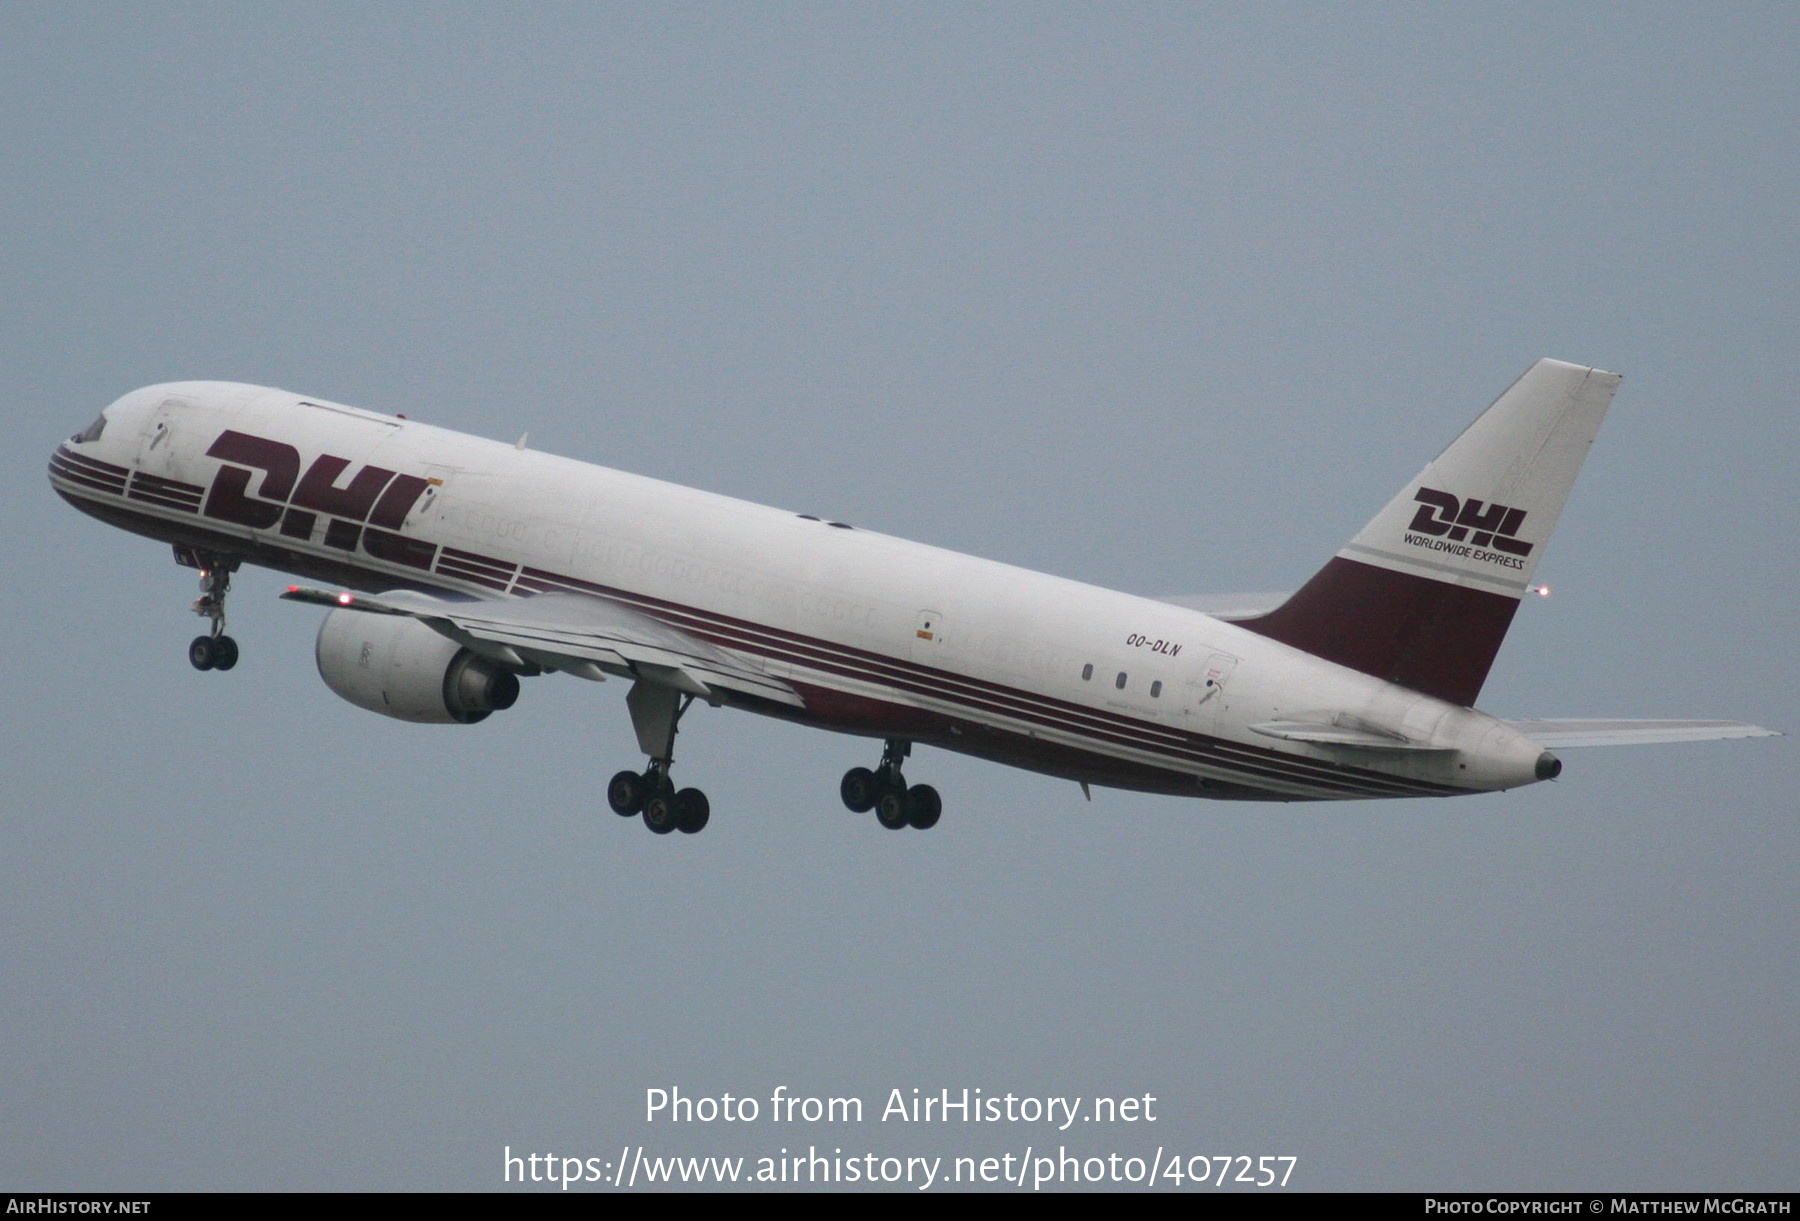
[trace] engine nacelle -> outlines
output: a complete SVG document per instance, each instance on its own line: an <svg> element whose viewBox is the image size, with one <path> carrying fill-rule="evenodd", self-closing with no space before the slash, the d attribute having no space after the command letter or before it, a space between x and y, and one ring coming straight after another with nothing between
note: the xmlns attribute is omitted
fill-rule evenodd
<svg viewBox="0 0 1800 1221"><path fill-rule="evenodd" d="M341 609L330 611L320 628L315 650L318 671L331 690L352 704L397 719L428 723L476 723L493 711L512 707L519 693L518 677L506 668L479 656L414 618Z"/></svg>

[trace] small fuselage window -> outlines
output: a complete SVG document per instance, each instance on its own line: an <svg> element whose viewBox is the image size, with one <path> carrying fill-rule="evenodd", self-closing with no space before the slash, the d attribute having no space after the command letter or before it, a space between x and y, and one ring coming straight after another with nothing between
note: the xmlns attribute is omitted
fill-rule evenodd
<svg viewBox="0 0 1800 1221"><path fill-rule="evenodd" d="M1115 685L1116 689L1122 690L1126 687L1127 681L1127 672L1119 672L1115 681Z"/></svg>

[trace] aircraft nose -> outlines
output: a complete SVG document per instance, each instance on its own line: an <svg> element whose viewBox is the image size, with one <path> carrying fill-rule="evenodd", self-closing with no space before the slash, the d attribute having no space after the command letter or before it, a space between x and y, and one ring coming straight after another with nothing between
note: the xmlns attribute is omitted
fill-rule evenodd
<svg viewBox="0 0 1800 1221"><path fill-rule="evenodd" d="M120 411L134 405L140 390L106 405L87 425L56 446L49 459L48 470L53 489L85 512L90 504L126 495L131 472L123 462L127 461L131 431Z"/></svg>
<svg viewBox="0 0 1800 1221"><path fill-rule="evenodd" d="M124 467L96 456L101 447L95 445L104 422L103 416L96 424L57 446L50 458L48 469L53 489L80 507L97 492L116 498L125 495L130 472Z"/></svg>

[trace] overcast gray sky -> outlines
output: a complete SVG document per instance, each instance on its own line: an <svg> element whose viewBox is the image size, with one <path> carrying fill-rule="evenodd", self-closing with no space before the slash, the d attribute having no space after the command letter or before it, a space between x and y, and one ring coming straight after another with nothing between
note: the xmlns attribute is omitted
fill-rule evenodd
<svg viewBox="0 0 1800 1221"><path fill-rule="evenodd" d="M603 463L1145 594L1293 588L1535 358L1554 355L1627 375L1540 574L1557 592L1524 607L1482 701L1498 715L1731 716L1796 730L1795 516L1800 10L1784 5L309 6L12 4L0 11L0 226L12 445L0 491L11 536L0 890L0 1187L11 1190L500 1188L503 1149L615 1160L622 1147L754 1157L813 1146L861 1154L1294 1154L1305 1189L1795 1189L1797 780L1793 739L1567 753L1562 781L1460 802L1232 806L1096 791L922 749L908 771L945 794L939 828L895 836L838 805L836 779L876 745L705 709L685 723L681 775L713 798L706 834L661 840L605 811L605 778L638 762L619 684L532 681L516 709L471 729L404 726L337 701L313 671L314 610L276 600L282 576L241 573L231 611L245 660L228 676L190 670L192 576L158 547L70 511L43 478L49 450L124 390L191 376L274 384ZM890 1089L1158 1098L1154 1124L905 1126L875 1118ZM646 1124L646 1088L766 1097L776 1088L864 1099L863 1125Z"/></svg>

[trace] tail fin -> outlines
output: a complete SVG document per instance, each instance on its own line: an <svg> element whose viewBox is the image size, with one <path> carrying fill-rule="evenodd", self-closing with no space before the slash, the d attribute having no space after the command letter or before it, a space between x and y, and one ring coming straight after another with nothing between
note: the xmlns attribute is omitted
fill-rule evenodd
<svg viewBox="0 0 1800 1221"><path fill-rule="evenodd" d="M1615 374L1547 359L1538 361L1368 523L1340 552L1278 609L1238 625L1333 662L1464 706L1474 703L1621 378Z"/></svg>

